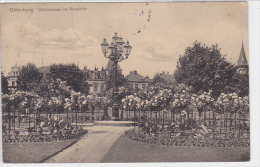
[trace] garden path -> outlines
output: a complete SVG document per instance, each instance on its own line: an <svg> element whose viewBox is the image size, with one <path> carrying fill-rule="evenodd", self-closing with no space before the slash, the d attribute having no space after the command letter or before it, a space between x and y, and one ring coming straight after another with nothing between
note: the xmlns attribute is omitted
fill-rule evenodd
<svg viewBox="0 0 260 167"><path fill-rule="evenodd" d="M124 131L131 129L133 127L128 127L108 126L95 126L91 127L87 127L84 129L88 130L88 133L79 140L78 142L66 149L54 156L46 160L45 163L96 163L101 161L115 141L124 133Z"/></svg>

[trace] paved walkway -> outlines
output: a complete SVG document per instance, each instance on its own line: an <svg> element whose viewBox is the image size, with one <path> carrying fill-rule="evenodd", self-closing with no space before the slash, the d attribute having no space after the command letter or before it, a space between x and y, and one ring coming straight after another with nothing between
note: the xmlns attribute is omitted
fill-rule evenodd
<svg viewBox="0 0 260 167"><path fill-rule="evenodd" d="M107 126L95 126L91 127L87 127L84 129L88 129L88 133L84 136L76 143L70 147L64 150L56 155L45 161L45 163L96 163L100 162L105 155L109 150L119 136L120 137L124 132L124 131L128 130L132 127L127 127Z"/></svg>

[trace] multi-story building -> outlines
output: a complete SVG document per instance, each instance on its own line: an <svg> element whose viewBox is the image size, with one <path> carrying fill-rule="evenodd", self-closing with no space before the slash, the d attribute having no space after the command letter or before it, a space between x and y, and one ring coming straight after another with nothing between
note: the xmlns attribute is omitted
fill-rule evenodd
<svg viewBox="0 0 260 167"><path fill-rule="evenodd" d="M86 81L90 86L91 84L89 92L94 95L99 96L101 95L102 91L106 89L106 82L109 76L110 72L112 72L114 68L113 63L111 60L109 60L105 68L102 67L102 68L100 71L96 66L94 70L87 69L86 65L83 70L83 71L85 74L87 79ZM118 64L117 66L117 70L119 74L122 74L122 70Z"/></svg>
<svg viewBox="0 0 260 167"><path fill-rule="evenodd" d="M11 72L9 72L7 77L8 81L8 89L11 91L15 91L17 88L17 79L20 72L20 67L16 65L11 68Z"/></svg>
<svg viewBox="0 0 260 167"><path fill-rule="evenodd" d="M89 89L90 94L97 94L95 95L100 96L101 91L104 90L106 89L105 81L106 83L107 75L105 70L102 66L102 68L99 72L98 68L94 67L96 68L93 70L87 69L86 65L83 70L83 71L85 74L87 79L86 82L90 85L90 91Z"/></svg>
<svg viewBox="0 0 260 167"><path fill-rule="evenodd" d="M136 72L138 71L130 71L130 74L125 77L130 85L130 87L134 89L135 90L139 90L139 89L143 91L147 91L148 89L148 84L150 80L148 76L144 77L141 75Z"/></svg>

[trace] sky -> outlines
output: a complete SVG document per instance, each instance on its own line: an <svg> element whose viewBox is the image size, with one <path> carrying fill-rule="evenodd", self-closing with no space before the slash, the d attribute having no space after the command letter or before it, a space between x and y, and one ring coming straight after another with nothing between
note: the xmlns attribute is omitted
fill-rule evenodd
<svg viewBox="0 0 260 167"><path fill-rule="evenodd" d="M101 44L105 37L110 44L115 31L126 43L127 39L132 47L132 51L128 59L119 63L124 75L128 75L131 71L136 70L140 74L152 78L156 73L164 71L171 74L175 71L179 56L185 54L185 48L192 45L196 40L208 46L216 43L221 49L221 53L227 56L227 60L236 63L238 59L243 40L246 55L248 59L248 7L246 2L207 2L205 3L193 2L186 3L177 2L173 3L46 3L24 4L5 4L1 6L1 69L7 74L12 66L16 64L21 66L31 62L35 63L37 67L45 66L57 63L76 63L82 70L84 66L91 69L105 67L108 60L103 54L101 50ZM50 9L60 10L62 11L45 11ZM80 10L72 10L70 9L80 8ZM68 9L66 12L64 8Z"/></svg>

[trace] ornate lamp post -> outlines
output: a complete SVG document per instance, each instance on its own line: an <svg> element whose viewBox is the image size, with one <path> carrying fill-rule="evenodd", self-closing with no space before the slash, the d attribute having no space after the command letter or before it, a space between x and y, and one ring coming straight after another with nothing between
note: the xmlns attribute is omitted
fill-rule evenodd
<svg viewBox="0 0 260 167"><path fill-rule="evenodd" d="M114 37L112 37L113 42L109 45L106 41L106 39L104 39L102 45L101 43L102 52L103 52L105 57L111 60L115 69L115 78L114 82L115 84L113 90L113 98L112 115L112 119L116 120L120 120L119 113L118 94L117 79L118 71L117 69L118 63L128 58L130 54L132 47L130 46L128 40L126 44L122 40L123 38L117 36L117 33L115 33Z"/></svg>

